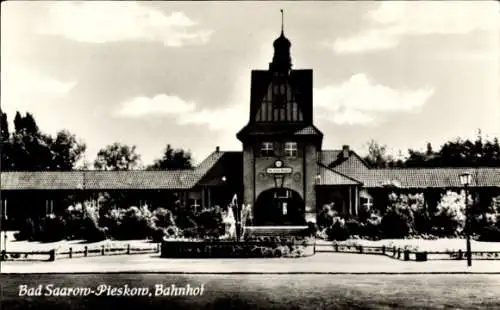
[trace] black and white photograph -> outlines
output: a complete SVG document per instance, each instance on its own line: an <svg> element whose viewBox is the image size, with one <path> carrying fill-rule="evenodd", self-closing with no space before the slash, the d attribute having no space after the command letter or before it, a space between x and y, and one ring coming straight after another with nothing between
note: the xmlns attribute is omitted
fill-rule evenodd
<svg viewBox="0 0 500 310"><path fill-rule="evenodd" d="M228 309L500 309L500 5L495 1L5 1L1 3L0 184L0 309L7 309Z"/></svg>

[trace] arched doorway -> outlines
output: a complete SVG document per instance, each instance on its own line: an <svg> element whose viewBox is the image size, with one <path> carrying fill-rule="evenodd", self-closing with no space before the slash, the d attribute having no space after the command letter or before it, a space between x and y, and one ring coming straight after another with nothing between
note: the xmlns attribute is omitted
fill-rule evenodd
<svg viewBox="0 0 500 310"><path fill-rule="evenodd" d="M272 188L261 193L256 200L254 208L254 225L259 226L288 226L305 225L305 204L301 196L296 191L285 188Z"/></svg>

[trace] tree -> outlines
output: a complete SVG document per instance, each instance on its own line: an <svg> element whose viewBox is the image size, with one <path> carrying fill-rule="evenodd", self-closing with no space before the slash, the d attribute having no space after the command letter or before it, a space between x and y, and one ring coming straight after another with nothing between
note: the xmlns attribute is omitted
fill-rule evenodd
<svg viewBox="0 0 500 310"><path fill-rule="evenodd" d="M32 114L28 113L23 117L18 111L14 119L14 124L15 130L11 135L8 146L9 146L8 153L10 160L6 170L11 169L25 171L69 170L73 169L75 164L84 152L86 147L83 142L78 142L76 136L65 130L58 132L55 138L41 132Z"/></svg>
<svg viewBox="0 0 500 310"><path fill-rule="evenodd" d="M0 161L0 169L4 171L10 170L12 166L11 157L11 148L10 135L9 131L7 114L0 111L0 152L1 156Z"/></svg>
<svg viewBox="0 0 500 310"><path fill-rule="evenodd" d="M140 155L136 153L136 146L123 145L117 142L116 142L99 151L96 159L94 163L94 168L101 170L131 170L138 167L140 158Z"/></svg>
<svg viewBox="0 0 500 310"><path fill-rule="evenodd" d="M11 138L11 147L12 169L27 171L38 171L51 170L53 155L49 145L53 142L51 137L40 132L38 127L34 118L30 113L26 113L26 117L22 117L19 112L17 112L14 120L15 130Z"/></svg>
<svg viewBox="0 0 500 310"><path fill-rule="evenodd" d="M86 149L86 145L82 142L78 142L76 136L67 131L68 130L63 130L58 132L56 137L50 146L51 150L54 155L52 162L52 166L54 170L61 170L65 171L73 169L76 163L83 155Z"/></svg>
<svg viewBox="0 0 500 310"><path fill-rule="evenodd" d="M368 155L363 159L374 168L400 167L403 166L403 162L401 159L395 160L391 155L387 154L387 146L379 144L374 140L368 141Z"/></svg>
<svg viewBox="0 0 500 310"><path fill-rule="evenodd" d="M148 167L149 170L161 170L182 169L187 169L193 167L192 162L191 153L182 149L173 149L169 143L165 150L162 158L155 160L154 164Z"/></svg>

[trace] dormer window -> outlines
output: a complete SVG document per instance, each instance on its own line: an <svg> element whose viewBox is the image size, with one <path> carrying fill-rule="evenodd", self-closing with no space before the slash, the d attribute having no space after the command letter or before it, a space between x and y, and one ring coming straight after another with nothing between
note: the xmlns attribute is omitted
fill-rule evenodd
<svg viewBox="0 0 500 310"><path fill-rule="evenodd" d="M284 152L286 157L296 158L298 155L298 150L297 143L295 142L287 142L285 143Z"/></svg>
<svg viewBox="0 0 500 310"><path fill-rule="evenodd" d="M262 142L261 144L260 155L263 157L270 157L274 156L274 147L272 142Z"/></svg>

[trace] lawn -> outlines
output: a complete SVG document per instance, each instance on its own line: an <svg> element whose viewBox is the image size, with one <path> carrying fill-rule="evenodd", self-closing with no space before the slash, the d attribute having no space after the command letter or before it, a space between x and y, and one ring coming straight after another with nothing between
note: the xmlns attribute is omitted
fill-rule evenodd
<svg viewBox="0 0 500 310"><path fill-rule="evenodd" d="M47 251L53 249L63 252L73 248L74 251L81 250L86 246L90 249L95 248L99 248L103 245L106 247L126 247L127 243L134 247L151 247L151 241L147 240L128 240L124 241L106 240L100 242L88 243L82 240L73 240L69 241L65 240L56 242L45 243L39 242L16 241L14 237L14 232L8 232L7 250L12 251ZM433 240L415 239L386 239L375 241L360 239L351 239L344 241L337 241L338 244L352 245L373 246L378 247L384 246L391 247L395 246L399 248L409 247L423 251L456 251L460 250L465 251L466 248L465 239L454 238ZM500 242L484 242L472 240L471 245L473 251L500 251ZM318 240L315 242L320 246L327 246L333 244L330 241ZM3 232L2 234L2 244L3 242Z"/></svg>
<svg viewBox="0 0 500 310"><path fill-rule="evenodd" d="M141 248L152 247L152 242L148 240L129 240L123 241L109 240L105 240L98 242L89 243L82 240L65 240L54 242L46 242L48 243L40 242L16 241L14 237L14 232L7 232L7 250L13 252L20 251L18 252L39 251L48 251L54 249L58 252L66 252L71 248L75 251L83 250L86 245L89 250L105 246L105 248L116 247L126 247L128 243L133 247ZM3 231L2 234L2 251L4 246L3 243Z"/></svg>
<svg viewBox="0 0 500 310"><path fill-rule="evenodd" d="M492 275L180 275L158 274L49 274L45 275L0 275L3 286L3 298L0 309L99 309L109 307L118 308L181 309L349 309L500 309L500 276ZM19 284L36 285L45 285L50 283L62 287L96 287L99 283L121 288L125 283L132 287L145 287L153 289L156 284L183 286L187 284L194 286L204 285L205 290L203 296L181 297L109 297L105 296L67 297L18 297L18 288Z"/></svg>
<svg viewBox="0 0 500 310"><path fill-rule="evenodd" d="M465 239L453 238L448 239L445 238L434 240L416 239L385 239L376 241L357 239L352 239L336 243L343 244L350 245L348 244L367 246L381 247L381 246L402 248L407 247L421 251L435 252L442 251L457 251L459 250L466 251L466 243ZM472 251L500 251L500 242L484 242L472 240L471 243L471 247Z"/></svg>

